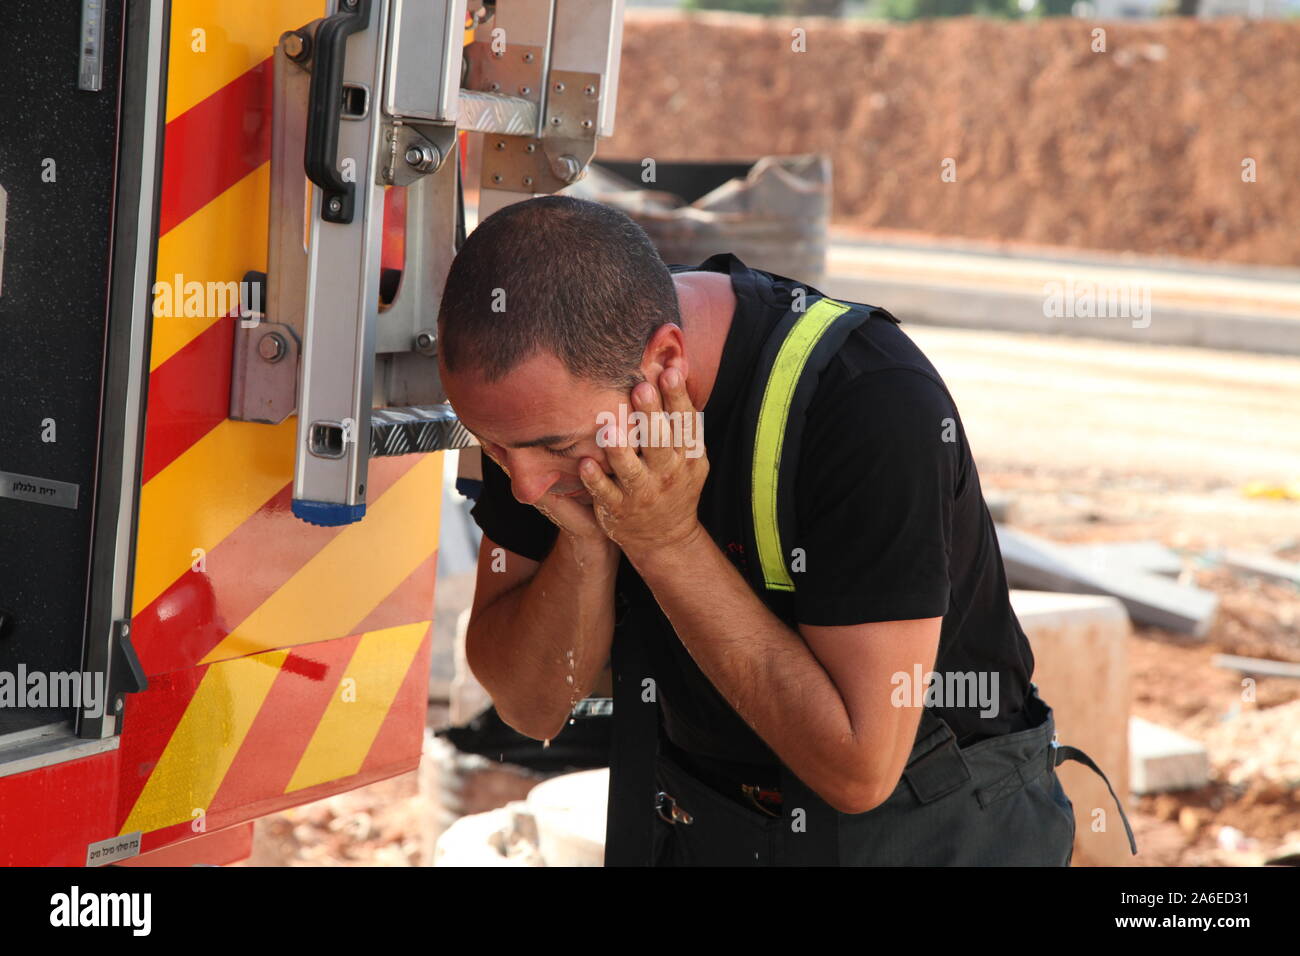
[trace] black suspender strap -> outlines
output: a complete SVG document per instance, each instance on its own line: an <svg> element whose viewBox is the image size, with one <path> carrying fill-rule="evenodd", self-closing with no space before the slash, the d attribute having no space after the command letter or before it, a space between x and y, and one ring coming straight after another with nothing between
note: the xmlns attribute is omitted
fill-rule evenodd
<svg viewBox="0 0 1300 956"><path fill-rule="evenodd" d="M1121 816L1130 846L1132 855L1137 855L1137 848L1133 832L1122 805L1108 779L1093 760L1084 752L1075 747L1067 745L1060 745L1053 742L1052 747L1055 752L1053 767L1058 766L1067 760L1074 760L1083 764L1091 769L1101 777L1112 797Z"/></svg>
<svg viewBox="0 0 1300 956"><path fill-rule="evenodd" d="M654 701L643 700L644 680L653 677L645 636L639 632L637 615L623 611L623 627L616 629L611 649L611 668L613 679L613 731L611 743L605 854L605 866L652 866L655 813L655 767L659 746L660 709L656 689Z"/></svg>

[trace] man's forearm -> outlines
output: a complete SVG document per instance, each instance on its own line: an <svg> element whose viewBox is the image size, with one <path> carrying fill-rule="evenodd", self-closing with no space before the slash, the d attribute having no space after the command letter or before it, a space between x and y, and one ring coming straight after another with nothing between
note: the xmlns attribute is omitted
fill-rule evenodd
<svg viewBox="0 0 1300 956"><path fill-rule="evenodd" d="M632 559L684 645L702 671L736 711L792 771L831 804L858 803L871 782L854 777L861 772L860 752L852 722L838 689L799 634L770 612L703 529L687 546L672 553Z"/></svg>
<svg viewBox="0 0 1300 956"><path fill-rule="evenodd" d="M578 544L562 532L532 578L502 595L473 616L466 637L466 654L471 670L493 700L504 722L534 739L548 739L559 733L575 703L588 695L609 658L613 629L613 593L620 552L610 541Z"/></svg>

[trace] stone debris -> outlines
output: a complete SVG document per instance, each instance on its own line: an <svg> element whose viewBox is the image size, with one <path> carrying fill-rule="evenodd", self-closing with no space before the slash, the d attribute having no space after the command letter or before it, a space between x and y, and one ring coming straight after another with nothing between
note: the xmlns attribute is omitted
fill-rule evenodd
<svg viewBox="0 0 1300 956"><path fill-rule="evenodd" d="M1209 782L1210 766L1206 747L1201 743L1167 728L1138 717L1130 717L1129 724L1130 789L1135 793L1143 794L1196 789ZM1180 818L1180 825L1186 826Z"/></svg>

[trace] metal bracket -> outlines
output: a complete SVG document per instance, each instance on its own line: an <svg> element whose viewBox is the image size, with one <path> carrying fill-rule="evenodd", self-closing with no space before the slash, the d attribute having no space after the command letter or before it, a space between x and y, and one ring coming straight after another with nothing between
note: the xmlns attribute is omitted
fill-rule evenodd
<svg viewBox="0 0 1300 956"><path fill-rule="evenodd" d="M415 125L395 121L385 125L384 136L385 140L384 159L377 172L376 180L379 185L408 186L437 171L456 150L456 128L451 126Z"/></svg>
<svg viewBox="0 0 1300 956"><path fill-rule="evenodd" d="M600 79L599 74L557 70L552 71L543 133L540 138L535 136L488 134L484 136L483 163L483 186L523 193L553 193L582 178L596 149L596 130L600 101Z"/></svg>
<svg viewBox="0 0 1300 956"><path fill-rule="evenodd" d="M268 283L266 273L246 272L243 285L251 300L241 303L241 320L236 325L233 349L229 416L236 420L278 424L296 411L298 369L300 360L308 261L305 239L308 228L308 185L302 163L306 133L306 111L314 30L317 21L283 35L274 55L273 74L272 154L268 235L268 271L276 280ZM244 326L243 316L255 317L259 322L251 328ZM261 345L268 333L275 337Z"/></svg>
<svg viewBox="0 0 1300 956"><path fill-rule="evenodd" d="M243 286L248 291L251 302L241 302L240 318L235 327L232 354L232 369L229 417L234 420L278 425L296 410L296 388L300 343L297 331L289 324L269 322L255 304L265 300L266 274L258 272L250 272L245 275Z"/></svg>
<svg viewBox="0 0 1300 956"><path fill-rule="evenodd" d="M551 70L545 124L542 139L547 159L555 176L567 184L580 178L595 153L600 101L600 74L567 70Z"/></svg>
<svg viewBox="0 0 1300 956"><path fill-rule="evenodd" d="M502 50L493 50L491 41L478 40L468 45L465 51L467 65L466 90L526 100L537 105L540 111L544 98L543 82L545 78L547 46L510 43Z"/></svg>
<svg viewBox="0 0 1300 956"><path fill-rule="evenodd" d="M296 383L300 350L300 345L292 328L282 324L262 321L250 329L241 325L236 329L233 356L230 419L268 424L279 424L296 411Z"/></svg>
<svg viewBox="0 0 1300 956"><path fill-rule="evenodd" d="M148 680L130 639L130 622L126 620L113 621L113 629L104 704L112 701L111 707L114 715L120 714L124 706L122 698L125 694L142 692L148 688Z"/></svg>

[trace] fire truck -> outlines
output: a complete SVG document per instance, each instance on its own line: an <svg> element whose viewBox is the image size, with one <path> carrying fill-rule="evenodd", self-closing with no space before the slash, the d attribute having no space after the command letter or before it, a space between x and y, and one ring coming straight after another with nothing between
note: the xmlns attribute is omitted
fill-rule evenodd
<svg viewBox="0 0 1300 956"><path fill-rule="evenodd" d="M178 865L234 862L249 855L255 818L410 771L419 764L427 700L444 451L472 446L438 383L436 315L445 274L465 232L464 180L478 178L480 218L508 203L559 190L583 176L600 138L613 133L623 0L7 0L0 8L0 59L5 63L0 136L0 860L7 865Z"/></svg>

